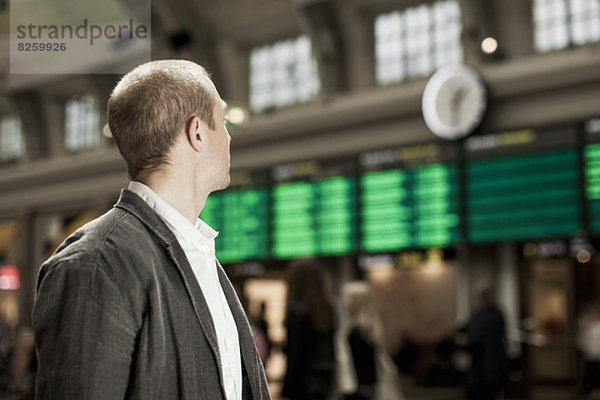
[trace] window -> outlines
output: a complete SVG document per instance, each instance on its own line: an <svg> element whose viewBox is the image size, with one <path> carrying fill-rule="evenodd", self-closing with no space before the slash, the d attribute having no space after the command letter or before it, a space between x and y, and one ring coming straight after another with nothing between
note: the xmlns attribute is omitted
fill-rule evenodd
<svg viewBox="0 0 600 400"><path fill-rule="evenodd" d="M316 96L320 89L320 83L316 61L312 56L310 40L305 36L300 37L263 46L253 49L250 56L250 106L253 111L258 112L273 108L278 108L301 102L305 102Z"/></svg>
<svg viewBox="0 0 600 400"><path fill-rule="evenodd" d="M65 146L67 150L74 151L92 147L100 142L100 120L97 101L92 96L86 96L69 100L66 105L65 134Z"/></svg>
<svg viewBox="0 0 600 400"><path fill-rule="evenodd" d="M25 142L23 133L21 127L21 120L15 116L5 116L0 121L0 162L9 161L21 158L25 153Z"/></svg>
<svg viewBox="0 0 600 400"><path fill-rule="evenodd" d="M600 40L600 0L534 0L533 5L534 35L534 40L536 51L545 52L565 48L571 45L579 45Z"/></svg>
<svg viewBox="0 0 600 400"><path fill-rule="evenodd" d="M375 19L375 41L376 75L377 82L383 85L402 81L408 78L424 77L443 65L449 63L462 61L462 52L461 37L462 25L459 5L456 0L443 0L430 5L423 5L380 15Z"/></svg>

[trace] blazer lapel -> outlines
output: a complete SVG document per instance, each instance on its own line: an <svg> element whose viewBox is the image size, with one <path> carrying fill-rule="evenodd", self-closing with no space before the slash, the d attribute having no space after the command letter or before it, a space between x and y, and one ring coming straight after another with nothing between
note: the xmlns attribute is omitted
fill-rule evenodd
<svg viewBox="0 0 600 400"><path fill-rule="evenodd" d="M218 342L215 327L206 300L185 254L174 235L162 220L146 202L134 193L128 190L122 190L121 197L115 206L123 209L129 212L135 216L151 231L155 234L159 242L167 251L173 263L181 276L194 310L204 334L211 349L217 363L221 388L222 392L225 393L223 378L222 364L218 347Z"/></svg>
<svg viewBox="0 0 600 400"><path fill-rule="evenodd" d="M194 310L217 362L219 370L222 373L222 367L220 355L218 348L218 343L215 326L206 301L202 291L184 252L177 242L166 247L166 248L181 276L193 306Z"/></svg>

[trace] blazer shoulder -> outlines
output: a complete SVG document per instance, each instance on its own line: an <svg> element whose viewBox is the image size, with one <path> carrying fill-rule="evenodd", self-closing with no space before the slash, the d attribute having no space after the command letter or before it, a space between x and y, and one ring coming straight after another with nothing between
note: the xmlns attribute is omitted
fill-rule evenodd
<svg viewBox="0 0 600 400"><path fill-rule="evenodd" d="M58 264L72 261L88 265L105 266L107 270L118 266L130 258L143 256L155 242L152 235L140 220L127 211L119 208L113 208L103 215L83 226L68 237L59 247L56 251L42 266L42 271Z"/></svg>
<svg viewBox="0 0 600 400"><path fill-rule="evenodd" d="M144 269L152 263L145 262L150 259L153 250L159 247L146 228L137 218L125 210L114 208L103 215L80 228L65 240L53 256L43 263L38 273L37 282L38 291L47 279L56 282L68 277L77 281L88 280L112 287L131 303L142 304L143 292L149 278ZM137 308L131 305L132 310Z"/></svg>
<svg viewBox="0 0 600 400"><path fill-rule="evenodd" d="M64 240L54 253L46 262L57 262L75 259L93 261L98 251L107 238L119 225L127 216L126 212L119 209L113 208L101 216L86 224L79 228Z"/></svg>

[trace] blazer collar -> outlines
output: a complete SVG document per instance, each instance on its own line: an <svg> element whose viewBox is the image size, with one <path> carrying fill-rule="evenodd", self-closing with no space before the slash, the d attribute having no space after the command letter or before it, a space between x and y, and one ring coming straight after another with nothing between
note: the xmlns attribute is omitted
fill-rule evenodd
<svg viewBox="0 0 600 400"><path fill-rule="evenodd" d="M127 189L123 189L119 199L115 205L115 207L125 210L137 217L146 227L150 231L157 237L163 246L169 246L178 241L175 236L161 218L143 199L133 192Z"/></svg>

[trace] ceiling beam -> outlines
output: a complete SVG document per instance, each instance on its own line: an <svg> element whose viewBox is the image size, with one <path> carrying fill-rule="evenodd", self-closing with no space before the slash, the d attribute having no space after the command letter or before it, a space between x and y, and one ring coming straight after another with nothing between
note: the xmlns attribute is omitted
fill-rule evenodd
<svg viewBox="0 0 600 400"><path fill-rule="evenodd" d="M336 3L332 0L293 0L304 29L310 38L314 56L318 63L323 95L329 97L348 90L350 86L348 79L346 43L341 32L341 23Z"/></svg>

